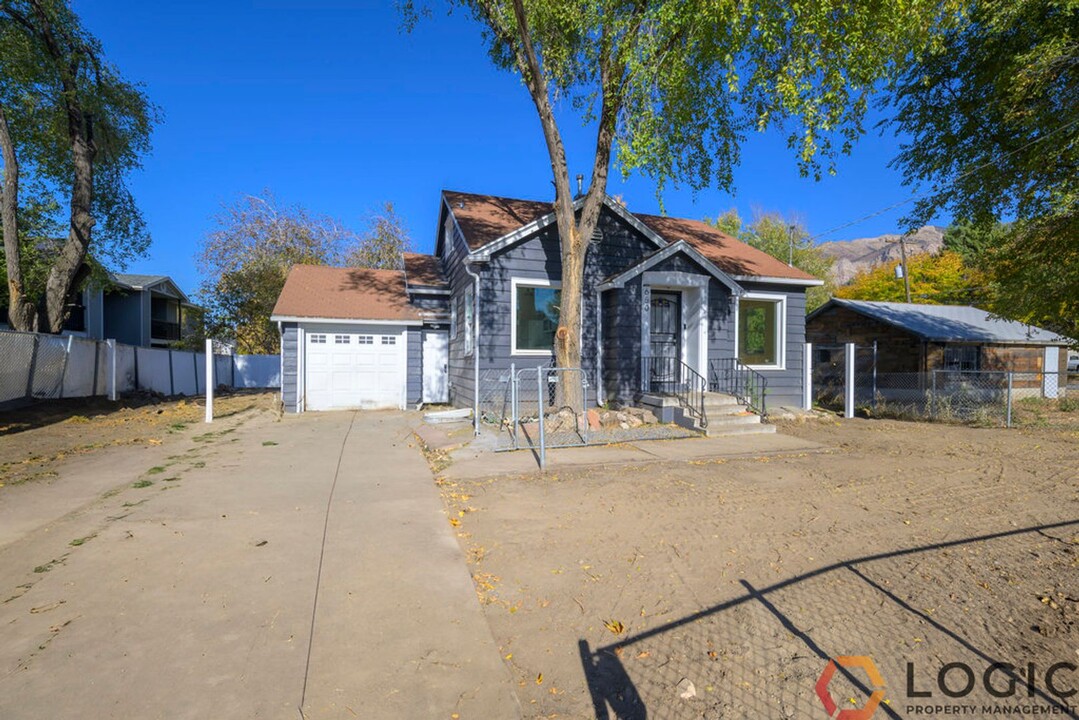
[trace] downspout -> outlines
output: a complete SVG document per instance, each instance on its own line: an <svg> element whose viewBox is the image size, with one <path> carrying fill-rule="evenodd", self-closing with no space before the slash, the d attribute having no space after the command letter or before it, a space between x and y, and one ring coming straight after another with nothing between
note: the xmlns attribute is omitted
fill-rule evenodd
<svg viewBox="0 0 1079 720"><path fill-rule="evenodd" d="M480 390L479 383L479 360L480 352L479 345L480 309L480 275L471 269L474 260L466 258L462 266L467 274L473 278L473 325L472 329L473 337L473 361L474 369L473 402L474 434L479 436L479 394Z"/></svg>

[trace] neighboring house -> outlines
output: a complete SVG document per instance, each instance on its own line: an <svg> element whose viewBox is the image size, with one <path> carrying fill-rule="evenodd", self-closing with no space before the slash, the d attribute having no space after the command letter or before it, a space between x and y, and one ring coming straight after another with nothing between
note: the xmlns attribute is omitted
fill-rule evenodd
<svg viewBox="0 0 1079 720"><path fill-rule="evenodd" d="M561 256L552 203L444 191L441 200L435 255L407 255L403 271L297 266L291 272L272 315L282 332L283 402L288 411L359 407L403 407L418 402L474 406L476 382L484 371L551 365L561 280ZM803 394L805 290L822 282L699 221L633 213L608 197L586 259L582 338L582 365L590 386L589 402L634 404L665 373L714 379L719 368L747 368L767 379L768 405L801 405Z"/></svg>
<svg viewBox="0 0 1079 720"><path fill-rule="evenodd" d="M191 312L195 307L169 276L110 273L108 282L104 287L90 286L76 294L71 306L68 319L64 325L63 334L100 340L113 339L120 343L138 346L167 346L180 340L191 331Z"/></svg>
<svg viewBox="0 0 1079 720"><path fill-rule="evenodd" d="M836 344L851 342L864 346L877 345L876 373L927 373L935 370L972 371L1010 371L1018 373L1043 373L1047 376L1059 376L1046 386L1065 388L1068 339L1046 330L1020 322L996 317L977 307L861 301L834 298L806 318L806 339L815 346L816 362L828 362Z"/></svg>

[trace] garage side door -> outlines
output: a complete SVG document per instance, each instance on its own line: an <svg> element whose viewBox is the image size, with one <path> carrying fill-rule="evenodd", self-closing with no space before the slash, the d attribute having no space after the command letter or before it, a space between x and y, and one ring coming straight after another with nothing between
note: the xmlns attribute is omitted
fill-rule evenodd
<svg viewBox="0 0 1079 720"><path fill-rule="evenodd" d="M406 380L405 369L405 340L400 328L387 327L359 332L354 328L345 327L331 331L308 331L306 335L305 389L306 397L305 407L311 410L396 408L402 405Z"/></svg>

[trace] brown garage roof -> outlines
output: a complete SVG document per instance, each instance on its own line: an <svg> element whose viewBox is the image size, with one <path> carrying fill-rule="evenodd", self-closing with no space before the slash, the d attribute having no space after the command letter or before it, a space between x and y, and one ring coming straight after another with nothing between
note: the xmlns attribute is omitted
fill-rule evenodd
<svg viewBox="0 0 1079 720"><path fill-rule="evenodd" d="M404 272L399 270L378 270L362 268L346 268L297 264L290 272L272 313L273 317L323 318L348 320L419 321L421 317L417 309L409 304L405 286Z"/></svg>
<svg viewBox="0 0 1079 720"><path fill-rule="evenodd" d="M448 283L442 270L441 259L436 256L416 253L404 253L404 261L406 278L409 286L438 287L447 287Z"/></svg>
<svg viewBox="0 0 1079 720"><path fill-rule="evenodd" d="M684 239L707 258L728 274L756 276L798 280L814 280L814 277L736 239L701 221L679 218L633 213L638 220L669 243ZM470 248L475 250L554 211L552 203L450 191L444 191L444 196Z"/></svg>

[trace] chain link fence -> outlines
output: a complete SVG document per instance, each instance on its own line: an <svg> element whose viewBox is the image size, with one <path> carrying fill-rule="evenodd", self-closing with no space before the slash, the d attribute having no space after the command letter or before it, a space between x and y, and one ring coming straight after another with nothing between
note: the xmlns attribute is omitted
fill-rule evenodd
<svg viewBox="0 0 1079 720"><path fill-rule="evenodd" d="M32 401L108 395L115 365L115 392L120 393L140 390L167 396L205 394L205 354L161 348L138 347L72 336L59 336L0 330L0 407L10 407ZM278 355L214 355L214 370L218 385L247 388L280 386L280 363Z"/></svg>
<svg viewBox="0 0 1079 720"><path fill-rule="evenodd" d="M960 423L980 426L1011 427L1016 403L1030 398L1059 399L1065 397L1067 390L1059 373L1027 372L1000 370L962 370L940 369L923 372L878 372L877 345L854 346L854 403L856 408L873 417ZM844 410L848 346L843 345L813 345L812 395L815 405L834 410Z"/></svg>
<svg viewBox="0 0 1079 720"><path fill-rule="evenodd" d="M696 432L677 425L660 423L651 412L638 408L613 409L599 406L596 389L584 370L549 366L518 368L512 365L507 369L485 369L479 374L478 411L483 428L496 435L495 448L501 451L526 449L535 451L542 467L547 449L600 445L642 440L671 439L697 436ZM574 412L573 407L586 407L585 412Z"/></svg>

